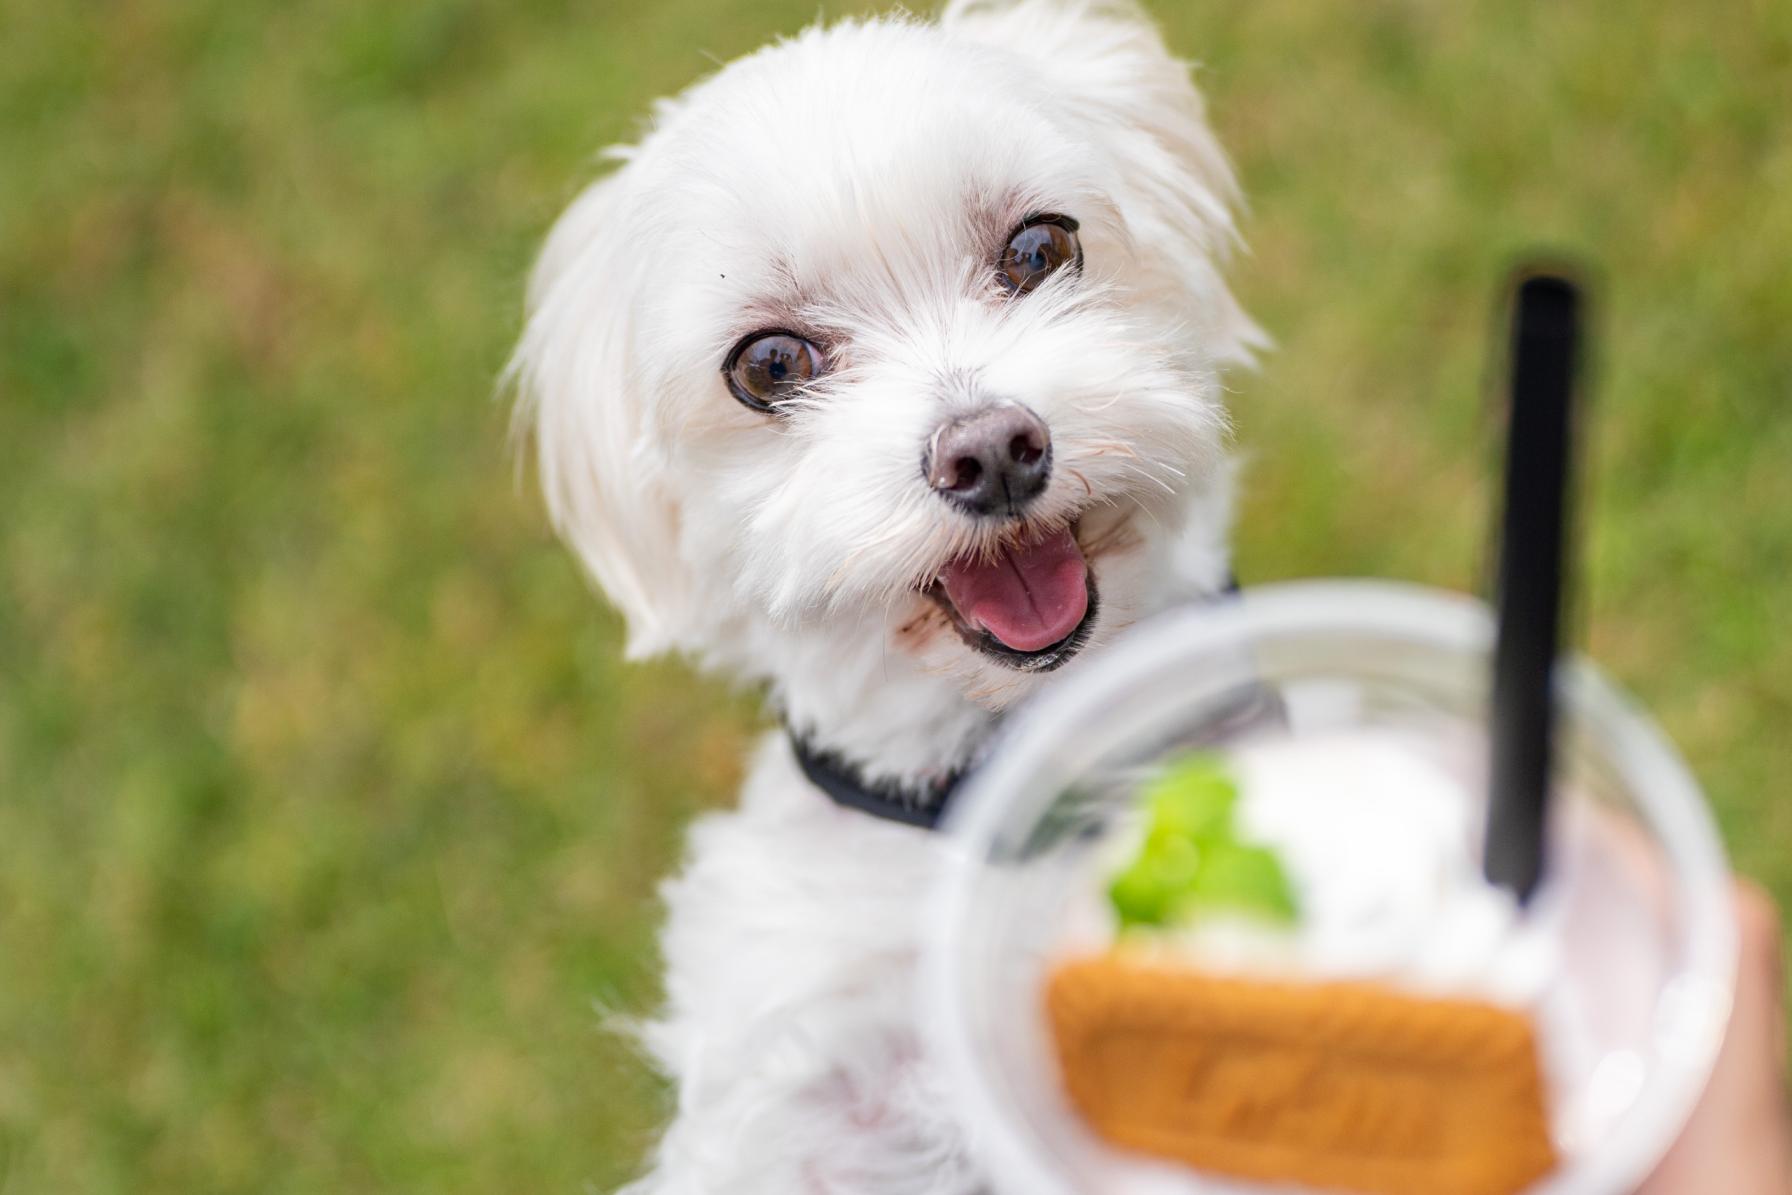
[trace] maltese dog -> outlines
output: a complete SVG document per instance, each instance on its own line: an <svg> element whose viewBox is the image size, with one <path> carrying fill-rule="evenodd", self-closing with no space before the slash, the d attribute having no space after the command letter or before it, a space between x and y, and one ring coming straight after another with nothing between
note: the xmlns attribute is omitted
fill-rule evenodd
<svg viewBox="0 0 1792 1195"><path fill-rule="evenodd" d="M1234 244L1234 180L1187 73L1136 7L1102 0L954 0L935 21L896 16L814 27L737 61L657 108L650 129L558 219L535 270L513 375L554 525L626 620L631 656L681 651L711 670L764 689L784 726L759 746L738 808L697 822L682 873L665 886L665 1010L639 1032L676 1089L676 1113L634 1195L954 1195L986 1189L973 1142L953 1118L914 1014L913 971L942 841L930 828L1005 713L1140 617L1226 588L1230 481L1221 373L1248 362L1261 337L1229 293L1220 270Z"/></svg>

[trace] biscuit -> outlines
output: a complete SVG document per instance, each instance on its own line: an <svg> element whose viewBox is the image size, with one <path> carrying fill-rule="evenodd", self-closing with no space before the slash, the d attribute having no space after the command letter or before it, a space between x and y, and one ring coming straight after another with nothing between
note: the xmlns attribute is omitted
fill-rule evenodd
<svg viewBox="0 0 1792 1195"><path fill-rule="evenodd" d="M1484 1003L1416 996L1362 983L1297 984L1213 976L1110 954L1069 960L1052 971L1045 991L1048 1020L1071 1101L1097 1133L1112 1143L1229 1176L1377 1195L1514 1195L1555 1167L1533 1028L1525 1015Z"/></svg>

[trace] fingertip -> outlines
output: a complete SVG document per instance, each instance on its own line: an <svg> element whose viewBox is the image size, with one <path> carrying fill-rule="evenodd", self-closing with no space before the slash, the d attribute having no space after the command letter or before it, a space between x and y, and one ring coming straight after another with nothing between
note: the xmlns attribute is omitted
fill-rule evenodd
<svg viewBox="0 0 1792 1195"><path fill-rule="evenodd" d="M1782 919L1776 903L1763 886L1751 879L1740 878L1735 881L1735 902L1738 927L1744 957L1762 960L1777 970L1782 946Z"/></svg>

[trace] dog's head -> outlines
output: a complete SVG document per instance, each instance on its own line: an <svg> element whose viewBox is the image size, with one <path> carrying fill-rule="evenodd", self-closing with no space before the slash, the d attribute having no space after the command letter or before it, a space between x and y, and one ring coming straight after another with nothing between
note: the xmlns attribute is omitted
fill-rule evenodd
<svg viewBox="0 0 1792 1195"><path fill-rule="evenodd" d="M1185 70L1131 7L1073 0L953 3L936 24L893 18L812 29L732 64L659 109L651 131L559 220L532 281L529 322L515 364L554 522L627 619L634 654L679 648L772 672L743 645L794 627L911 656L997 702L1148 601L1149 571L1127 561L1177 535L1193 501L1217 491L1224 461L1217 369L1244 358L1255 334L1218 274L1232 238L1232 179Z"/></svg>

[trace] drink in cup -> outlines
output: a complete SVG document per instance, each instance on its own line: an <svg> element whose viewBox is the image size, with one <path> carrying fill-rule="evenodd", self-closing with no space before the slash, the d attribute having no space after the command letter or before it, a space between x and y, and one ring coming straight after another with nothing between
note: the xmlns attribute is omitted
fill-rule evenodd
<svg viewBox="0 0 1792 1195"><path fill-rule="evenodd" d="M999 1192L1170 1195L1177 1192L1360 1191L1375 1195L1619 1195L1634 1188L1673 1140L1704 1085L1727 1019L1736 953L1725 861L1706 805L1681 760L1645 716L1580 660L1556 667L1558 739L1539 884L1522 894L1487 881L1490 616L1471 598L1370 581L1264 586L1223 608L1194 611L1139 628L1021 717L953 814L959 862L942 891L928 967L930 1019L965 1115Z"/></svg>

